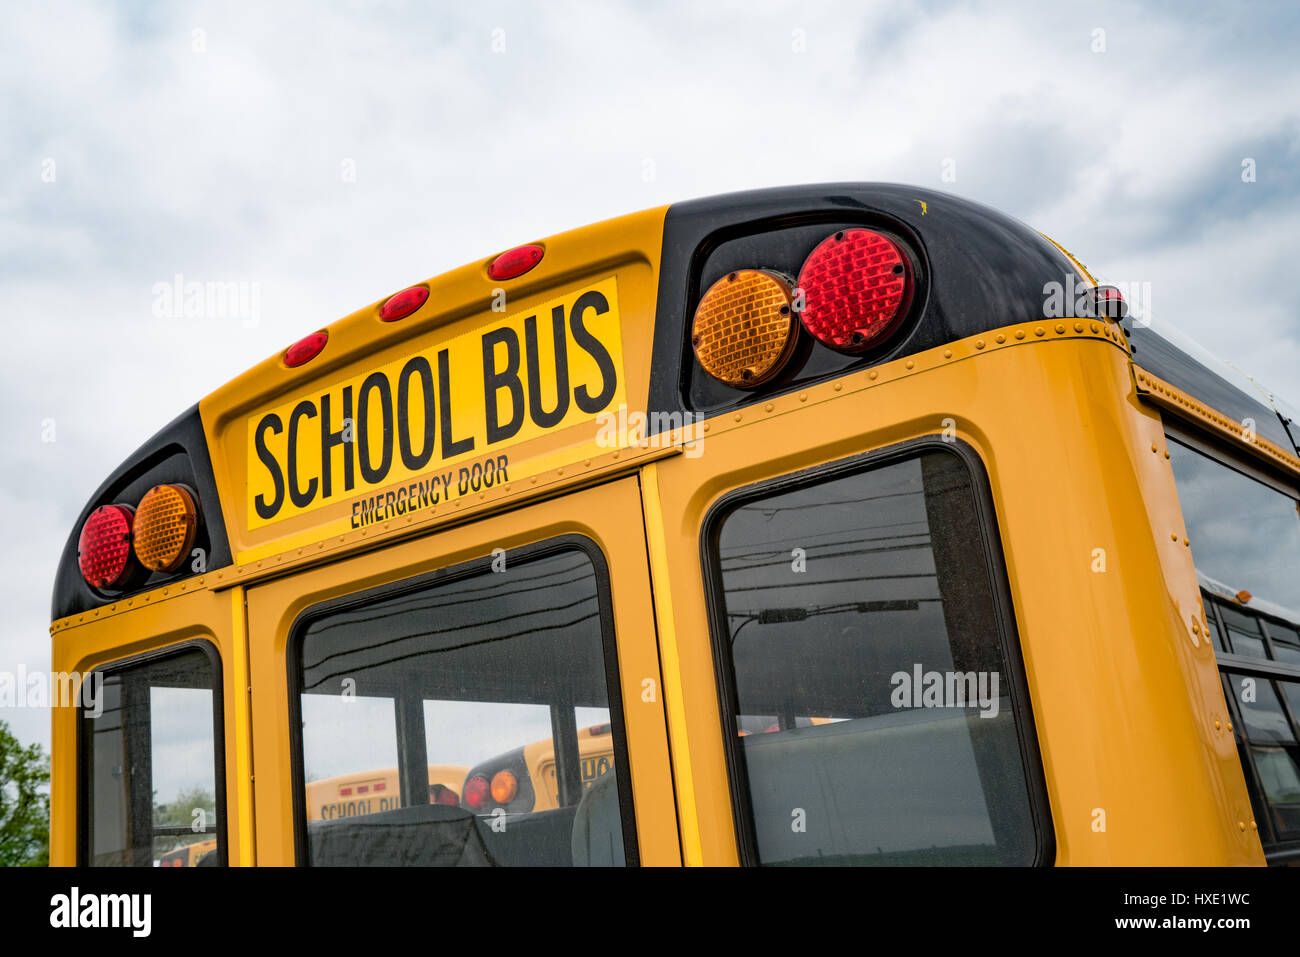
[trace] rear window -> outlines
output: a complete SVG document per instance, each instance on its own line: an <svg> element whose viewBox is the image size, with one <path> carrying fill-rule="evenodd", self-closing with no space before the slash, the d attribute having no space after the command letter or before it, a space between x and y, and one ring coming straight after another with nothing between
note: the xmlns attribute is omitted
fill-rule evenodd
<svg viewBox="0 0 1300 957"><path fill-rule="evenodd" d="M620 865L636 860L612 636L603 564L593 547L551 547L546 553L501 552L490 560L318 610L302 623L296 672L300 685L303 857L313 865Z"/></svg>
<svg viewBox="0 0 1300 957"><path fill-rule="evenodd" d="M722 596L716 632L743 843L751 843L744 855L764 864L950 865L957 864L1029 865L1043 854L1031 800L1027 723L1020 681L1011 669L990 554L970 471L961 455L936 449L882 466L749 495L724 510L712 536L710 560Z"/></svg>
<svg viewBox="0 0 1300 957"><path fill-rule="evenodd" d="M215 648L204 642L196 642L173 652L149 655L97 671L92 677L97 693L94 707L81 708L82 798L80 804L86 844L81 857L90 866L219 866L226 861L219 660Z"/></svg>

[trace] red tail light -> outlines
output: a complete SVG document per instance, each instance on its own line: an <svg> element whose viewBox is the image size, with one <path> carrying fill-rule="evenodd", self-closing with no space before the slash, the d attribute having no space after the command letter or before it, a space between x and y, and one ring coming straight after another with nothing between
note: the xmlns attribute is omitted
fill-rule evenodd
<svg viewBox="0 0 1300 957"><path fill-rule="evenodd" d="M491 789L488 779L481 775L475 775L466 781L463 790L463 799L465 804L474 810L478 810L486 806L490 797Z"/></svg>
<svg viewBox="0 0 1300 957"><path fill-rule="evenodd" d="M83 526L79 540L78 551L79 567L85 581L93 587L101 589L117 589L129 579L134 568L131 547L134 510L126 505L106 505L93 511Z"/></svg>
<svg viewBox="0 0 1300 957"><path fill-rule="evenodd" d="M896 328L910 305L913 284L909 259L891 239L869 229L850 229L837 232L818 245L803 264L798 280L798 290L802 292L801 321L808 332L830 348L847 353L859 353L879 344Z"/></svg>

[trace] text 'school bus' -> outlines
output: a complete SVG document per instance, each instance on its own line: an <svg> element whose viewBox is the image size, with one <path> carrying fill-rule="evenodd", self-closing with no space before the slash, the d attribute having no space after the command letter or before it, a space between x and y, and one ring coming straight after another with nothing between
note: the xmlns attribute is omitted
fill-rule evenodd
<svg viewBox="0 0 1300 957"><path fill-rule="evenodd" d="M180 830L161 825L207 794L219 864L1279 864L1300 860L1300 431L1280 400L1142 322L1055 242L996 212L949 195L893 185L844 184L746 193L653 209L525 245L402 290L306 337L202 400L143 446L90 497L56 572L52 633L55 670L88 676L94 696L54 712L51 858L56 864L152 863ZM389 793L357 814L324 814L322 789L372 781Z"/></svg>

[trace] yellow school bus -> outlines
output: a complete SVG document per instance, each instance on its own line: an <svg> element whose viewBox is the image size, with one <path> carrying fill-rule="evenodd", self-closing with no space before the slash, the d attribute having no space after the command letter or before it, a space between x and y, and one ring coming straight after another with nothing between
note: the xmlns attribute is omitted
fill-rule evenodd
<svg viewBox="0 0 1300 957"><path fill-rule="evenodd" d="M217 850L217 839L207 839L179 847L172 851L163 854L159 860L159 866L166 868L199 866L203 859Z"/></svg>
<svg viewBox="0 0 1300 957"><path fill-rule="evenodd" d="M305 785L307 821L333 820L395 810L400 807L401 782L398 768L387 768L352 773L311 781ZM468 767L428 765L427 770L428 802L456 806L459 802Z"/></svg>
<svg viewBox="0 0 1300 957"><path fill-rule="evenodd" d="M154 808L212 794L217 862L242 865L484 864L1259 865L1300 860L1300 432L1285 401L1135 314L1142 292L1100 283L1062 246L1001 213L950 195L898 185L835 184L751 192L671 204L519 246L386 296L264 360L161 429L88 497L56 570L51 628L54 669L85 676L94 695L53 715L51 860L56 864L148 863L169 835ZM323 781L363 783L378 770L391 803L362 814L324 815Z"/></svg>

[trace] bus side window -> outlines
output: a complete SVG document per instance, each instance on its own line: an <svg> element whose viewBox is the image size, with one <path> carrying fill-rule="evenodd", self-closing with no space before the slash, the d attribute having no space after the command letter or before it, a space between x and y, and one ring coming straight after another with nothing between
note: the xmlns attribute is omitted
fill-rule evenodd
<svg viewBox="0 0 1300 957"><path fill-rule="evenodd" d="M1036 826L1022 744L1028 719L1016 713L1020 685L1010 670L970 471L961 456L936 450L871 469L778 490L724 511L714 546L723 602L715 643L731 690L729 738L740 831L748 825L753 846L742 856L763 864L1033 864L1047 847Z"/></svg>
<svg viewBox="0 0 1300 957"><path fill-rule="evenodd" d="M1193 447L1170 434L1168 448L1192 556L1201 583L1203 604L1219 664L1243 773L1266 858L1276 864L1300 862L1300 681L1293 668L1300 663L1300 519L1295 491Z"/></svg>
<svg viewBox="0 0 1300 957"><path fill-rule="evenodd" d="M300 629L299 673L305 808L304 859L316 865L525 865L622 864L631 858L624 845L631 814L615 783L622 750L617 674L600 556L582 547L549 545L506 555L502 564L463 566L440 575L379 590L339 608L310 612Z"/></svg>
<svg viewBox="0 0 1300 957"><path fill-rule="evenodd" d="M184 650L107 668L92 674L93 705L82 707L81 814L86 843L82 862L95 866L185 866L225 862L223 778L219 764L221 719L218 669L215 649L195 643Z"/></svg>

